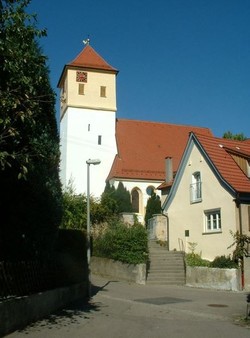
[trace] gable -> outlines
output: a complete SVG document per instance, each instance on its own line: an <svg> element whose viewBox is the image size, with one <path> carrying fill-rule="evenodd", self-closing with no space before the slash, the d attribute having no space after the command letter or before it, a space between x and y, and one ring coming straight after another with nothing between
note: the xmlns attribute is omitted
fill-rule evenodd
<svg viewBox="0 0 250 338"><path fill-rule="evenodd" d="M242 168L243 159L242 155L232 155L228 149L235 152L235 149L244 151L245 157L248 156L250 150L249 143L241 143L245 141L235 141L218 138L212 136L196 134L191 134L186 146L184 153L171 190L162 207L166 210L172 202L187 165L194 147L196 147L209 166L215 176L223 187L225 189L234 196L239 193L250 196L250 180Z"/></svg>

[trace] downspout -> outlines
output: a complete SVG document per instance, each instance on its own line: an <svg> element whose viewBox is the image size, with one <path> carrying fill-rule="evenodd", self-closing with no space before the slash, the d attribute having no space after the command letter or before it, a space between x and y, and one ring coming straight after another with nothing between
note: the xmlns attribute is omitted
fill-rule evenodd
<svg viewBox="0 0 250 338"><path fill-rule="evenodd" d="M240 199L239 194L238 192L235 200L236 206L238 208L239 212L239 228L240 236L241 236L243 232L242 229L242 213ZM245 285L244 278L244 258L243 256L241 263L241 278L242 288L243 290Z"/></svg>

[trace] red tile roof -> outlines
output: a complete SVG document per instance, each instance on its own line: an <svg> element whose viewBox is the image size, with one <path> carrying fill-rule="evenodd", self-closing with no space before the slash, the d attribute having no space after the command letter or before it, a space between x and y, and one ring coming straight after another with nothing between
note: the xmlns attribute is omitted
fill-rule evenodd
<svg viewBox="0 0 250 338"><path fill-rule="evenodd" d="M171 124L132 120L118 119L116 125L116 136L118 152L114 160L108 179L114 178L129 179L137 180L136 179L161 181L165 181L165 158L169 156L173 158L173 171L176 171L189 136L191 131L207 135L212 135L210 130L207 128Z"/></svg>
<svg viewBox="0 0 250 338"><path fill-rule="evenodd" d="M107 63L90 45L87 45L78 55L75 59L68 64L68 66L82 67L87 68L102 70L111 71L117 72L117 70Z"/></svg>
<svg viewBox="0 0 250 338"><path fill-rule="evenodd" d="M250 143L248 140L244 141L239 141L213 137L207 135L195 134L195 136L198 141L223 179L237 192L244 193L250 193L250 180L235 161L232 156L232 154L237 155L241 157L250 159Z"/></svg>

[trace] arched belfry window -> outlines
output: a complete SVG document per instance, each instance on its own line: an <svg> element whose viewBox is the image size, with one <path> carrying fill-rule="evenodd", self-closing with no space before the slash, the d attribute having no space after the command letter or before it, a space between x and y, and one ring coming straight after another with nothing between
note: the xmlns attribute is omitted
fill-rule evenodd
<svg viewBox="0 0 250 338"><path fill-rule="evenodd" d="M133 212L139 213L139 193L137 189L135 189L137 188L133 189L131 193L132 201L132 208Z"/></svg>

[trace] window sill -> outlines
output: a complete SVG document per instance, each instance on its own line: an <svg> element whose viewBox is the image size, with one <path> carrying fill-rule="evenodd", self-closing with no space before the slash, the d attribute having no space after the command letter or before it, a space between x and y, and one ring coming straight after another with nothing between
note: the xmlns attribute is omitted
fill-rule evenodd
<svg viewBox="0 0 250 338"><path fill-rule="evenodd" d="M212 231L203 232L202 235L209 235L216 234L220 234L223 232L220 230L216 231L216 230Z"/></svg>
<svg viewBox="0 0 250 338"><path fill-rule="evenodd" d="M200 199L192 200L191 199L190 204L194 204L202 202L202 201L201 197Z"/></svg>

